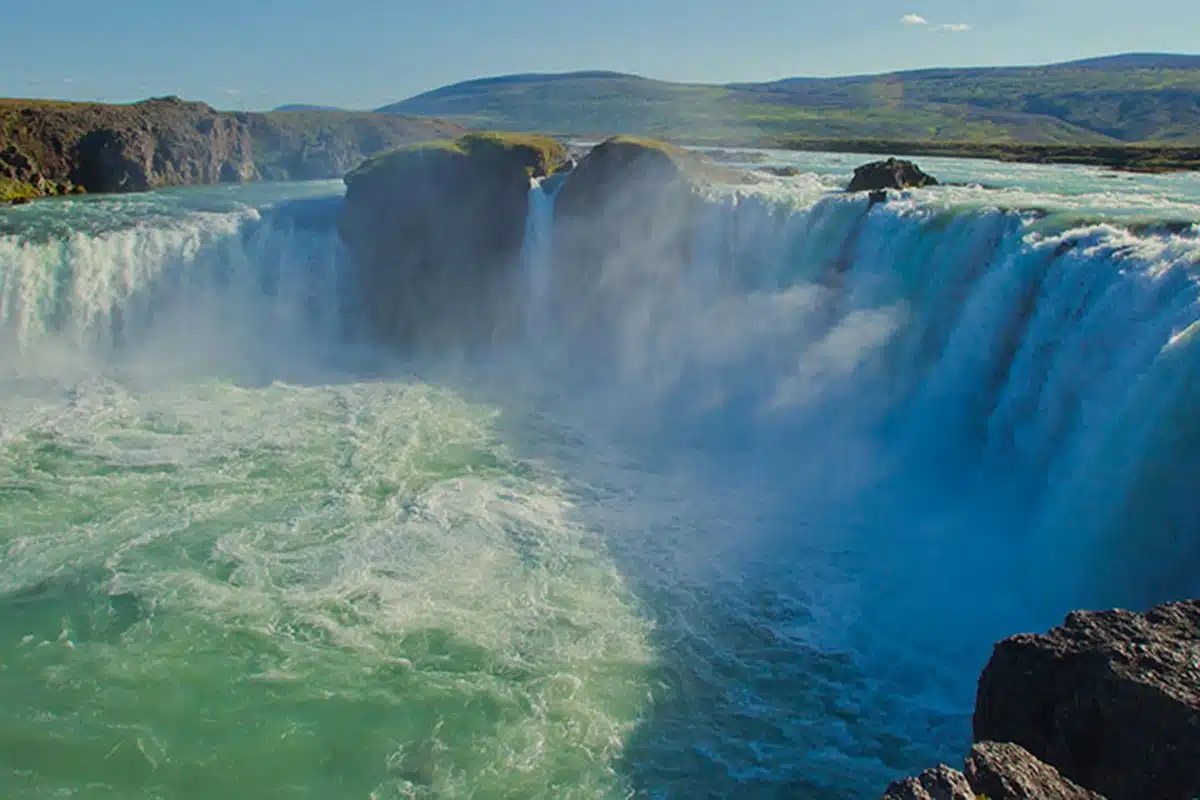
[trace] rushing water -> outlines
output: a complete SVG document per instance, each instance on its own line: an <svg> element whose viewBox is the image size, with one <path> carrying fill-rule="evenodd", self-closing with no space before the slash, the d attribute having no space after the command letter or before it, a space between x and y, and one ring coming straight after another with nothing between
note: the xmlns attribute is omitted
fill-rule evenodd
<svg viewBox="0 0 1200 800"><path fill-rule="evenodd" d="M204 189L41 203L0 212L0 795L17 798L404 797L872 797L893 777L959 756L967 741L975 678L997 637L1050 624L1074 606L1145 605L1200 591L1200 505L1194 496L1200 439L1200 180L1193 176L1133 177L1088 170L922 159L934 174L968 184L918 192L874 208L830 191L853 157L767 153L754 156L806 169L805 175L714 194L694 265L657 283L634 278L611 313L611 345L600 356L554 340L553 282L554 186L533 187L522 285L530 338L484 359L407 363L374 352L356 327L354 272L336 238L336 183Z"/></svg>

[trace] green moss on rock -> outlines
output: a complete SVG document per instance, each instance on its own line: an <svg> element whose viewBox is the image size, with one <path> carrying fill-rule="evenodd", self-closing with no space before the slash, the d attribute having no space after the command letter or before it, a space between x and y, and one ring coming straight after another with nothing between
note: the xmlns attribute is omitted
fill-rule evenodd
<svg viewBox="0 0 1200 800"><path fill-rule="evenodd" d="M653 285L658 290L681 276L692 259L692 249L706 209L706 187L714 183L742 183L748 173L719 167L697 154L657 140L619 135L602 142L590 151L566 179L556 201L554 244L556 273L551 306L573 309L560 323L592 338L605 335L605 320L614 309L638 294L638 285Z"/></svg>
<svg viewBox="0 0 1200 800"><path fill-rule="evenodd" d="M371 158L345 177L348 185L407 168L423 160L470 159L480 162L486 159L498 159L521 164L529 177L549 176L570 162L566 148L554 138L532 134L496 132L476 132L454 139L429 140L398 148Z"/></svg>
<svg viewBox="0 0 1200 800"><path fill-rule="evenodd" d="M361 269L362 306L370 329L378 339L412 350L483 345L514 330L516 303L513 296L523 241L531 177L548 176L570 162L566 149L552 138L522 134L474 133L452 140L424 141L377 156L346 176L347 193L339 232Z"/></svg>
<svg viewBox="0 0 1200 800"><path fill-rule="evenodd" d="M27 202L40 196L40 192L31 184L0 177L0 203L18 203Z"/></svg>

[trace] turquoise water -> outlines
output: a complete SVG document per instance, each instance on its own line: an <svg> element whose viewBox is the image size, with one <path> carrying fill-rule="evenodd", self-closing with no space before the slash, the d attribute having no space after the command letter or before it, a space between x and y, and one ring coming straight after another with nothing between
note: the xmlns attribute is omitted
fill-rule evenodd
<svg viewBox="0 0 1200 800"><path fill-rule="evenodd" d="M0 708L0 795L17 798L863 797L877 795L891 778L960 756L968 739L975 678L997 637L1047 626L1078 605L1138 605L1197 592L1195 408L1200 388L1200 183L1195 176L1129 178L1067 168L986 165L986 185L913 193L871 210L829 191L848 171L841 155L785 154L811 172L746 190L717 192L690 271L620 293L603 343L554 342L554 285L552 201L532 189L527 266L515 290L528 295L529 338L483 356L416 363L376 350L355 325L354 269L337 242L338 183L209 188L34 204L0 212ZM921 159L949 179L975 164Z"/></svg>

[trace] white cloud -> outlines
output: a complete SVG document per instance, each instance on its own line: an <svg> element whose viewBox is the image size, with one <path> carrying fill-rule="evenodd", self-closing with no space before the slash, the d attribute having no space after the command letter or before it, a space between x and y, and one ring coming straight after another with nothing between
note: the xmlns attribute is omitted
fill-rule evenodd
<svg viewBox="0 0 1200 800"><path fill-rule="evenodd" d="M968 24L958 23L952 24L943 24L939 26L939 30L949 32L960 33L972 30L972 26Z"/></svg>
<svg viewBox="0 0 1200 800"><path fill-rule="evenodd" d="M901 18L901 22L906 25L927 25L929 20L915 13L910 13L905 15Z"/></svg>

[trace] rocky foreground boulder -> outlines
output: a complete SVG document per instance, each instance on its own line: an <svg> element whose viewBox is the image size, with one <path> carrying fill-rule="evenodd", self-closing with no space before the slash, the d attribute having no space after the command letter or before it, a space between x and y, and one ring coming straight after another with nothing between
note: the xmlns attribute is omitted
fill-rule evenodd
<svg viewBox="0 0 1200 800"><path fill-rule="evenodd" d="M1121 611L1071 613L1063 625L1043 635L1019 635L999 643L979 682L973 729L977 743L967 761L965 775L944 767L892 785L885 796L891 800L985 796L991 800L1150 800L1194 800L1200 796L1200 600L1165 605L1143 614ZM962 777L973 794L964 796Z"/></svg>
<svg viewBox="0 0 1200 800"><path fill-rule="evenodd" d="M918 777L895 782L888 789L882 800L976 800L981 797L990 800L1106 800L1101 795L1081 787L1066 778L1056 769L1040 761L1018 745L984 742L975 745L966 761L965 770L961 772L943 765L927 771Z"/></svg>
<svg viewBox="0 0 1200 800"><path fill-rule="evenodd" d="M975 800L976 796L963 773L943 765L929 770L914 778L909 778L893 783L884 794L883 800Z"/></svg>
<svg viewBox="0 0 1200 800"><path fill-rule="evenodd" d="M515 274L519 268L532 178L549 176L570 164L565 147L552 139L527 134L478 134L415 145L373 158L346 176L347 194L339 225L341 236L358 264L365 320L375 339L417 350L486 343L516 325Z"/></svg>
<svg viewBox="0 0 1200 800"><path fill-rule="evenodd" d="M890 189L919 188L938 185L938 181L923 171L914 162L892 158L870 163L857 168L847 190L849 192L864 192L880 193Z"/></svg>
<svg viewBox="0 0 1200 800"><path fill-rule="evenodd" d="M1044 635L1022 635L999 643L980 680L974 719L975 738L1018 743L1077 783L1098 791L1113 800L1192 800L1200 795L1200 600L1163 606L1143 614L1121 611L1072 613L1063 625Z"/></svg>

